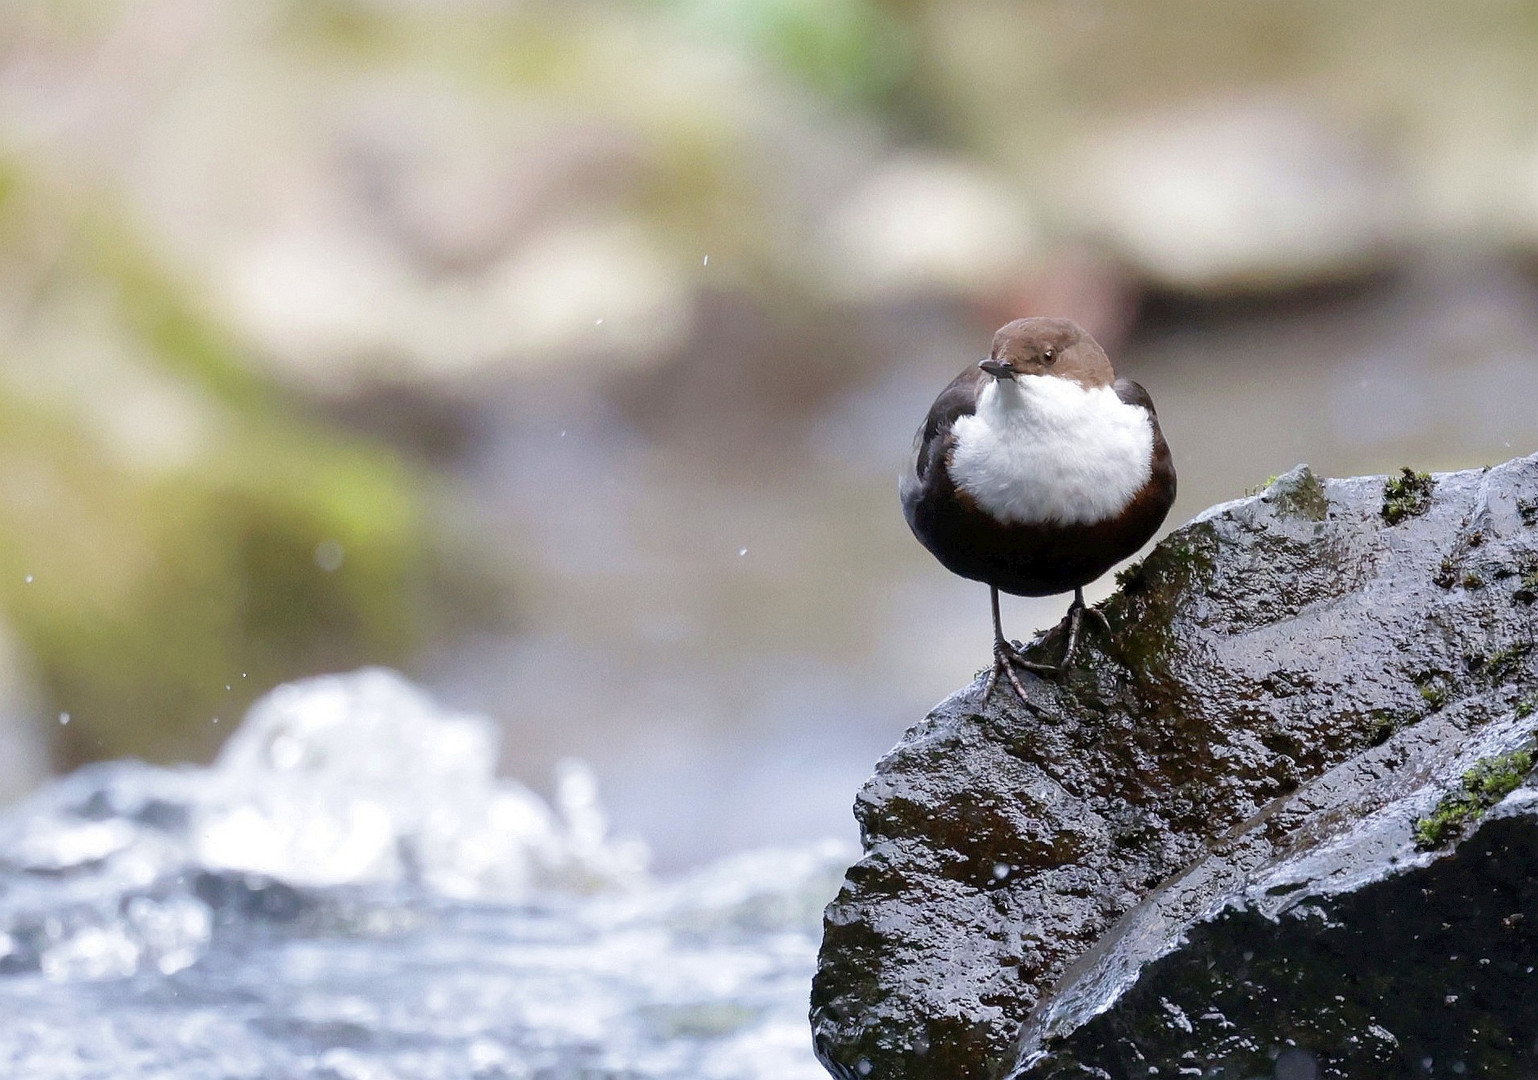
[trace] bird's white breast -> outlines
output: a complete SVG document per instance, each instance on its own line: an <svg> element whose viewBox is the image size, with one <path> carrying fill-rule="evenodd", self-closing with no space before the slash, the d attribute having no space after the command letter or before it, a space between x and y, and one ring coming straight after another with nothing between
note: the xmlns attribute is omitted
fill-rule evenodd
<svg viewBox="0 0 1538 1080"><path fill-rule="evenodd" d="M1110 386L1086 389L1071 380L1050 376L1021 376L1012 381L991 381L980 393L975 414L959 418L954 425L955 442L948 468L954 483L994 518L1011 523L1091 524L1120 514L1150 479L1154 428L1146 408L1122 402Z"/></svg>

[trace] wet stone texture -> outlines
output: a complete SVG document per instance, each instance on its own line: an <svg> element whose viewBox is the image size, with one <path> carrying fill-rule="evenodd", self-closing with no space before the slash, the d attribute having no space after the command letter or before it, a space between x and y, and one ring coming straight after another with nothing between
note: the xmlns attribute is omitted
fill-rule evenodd
<svg viewBox="0 0 1538 1080"><path fill-rule="evenodd" d="M1448 1077L1516 1078L1538 1075L1538 824L1524 815L1488 821L1470 841L1424 870L1391 876L1352 892L1308 901L1277 920L1251 910L1228 910L1212 922L1195 925L1177 951L1154 962L1110 1010L1085 1024L1024 1076L1054 1080L1072 1078L1193 1075L1238 1080L1253 1077Z"/></svg>
<svg viewBox="0 0 1538 1080"><path fill-rule="evenodd" d="M1489 469L1430 476L1413 499L1386 477L1322 480L1300 466L1255 496L1213 508L1162 541L1105 605L1115 644L1092 634L1080 668L1061 682L1029 679L1030 708L1000 693L984 708L980 680L943 703L884 758L856 801L866 849L828 910L811 1008L817 1055L835 1077L892 1080L1166 1076L1261 1078L1529 1075L1536 1068L1538 943L1538 793L1524 774L1493 788L1484 778L1528 757L1538 727L1534 587L1538 566L1538 456ZM1037 659L1053 659L1063 644L1056 629L1034 643Z"/></svg>

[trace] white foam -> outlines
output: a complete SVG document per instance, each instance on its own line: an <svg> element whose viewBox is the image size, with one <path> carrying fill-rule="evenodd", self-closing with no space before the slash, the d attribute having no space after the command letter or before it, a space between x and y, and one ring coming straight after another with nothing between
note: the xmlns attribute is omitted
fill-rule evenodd
<svg viewBox="0 0 1538 1080"><path fill-rule="evenodd" d="M537 885L618 882L641 873L646 853L636 844L610 841L584 765L566 765L559 786L559 813L522 785L496 777L498 734L487 719L446 711L395 672L374 669L286 684L259 701L223 749L214 767L216 796L200 806L193 835L197 860L205 866L259 873L293 884L312 886L411 880L449 897L515 896Z"/></svg>

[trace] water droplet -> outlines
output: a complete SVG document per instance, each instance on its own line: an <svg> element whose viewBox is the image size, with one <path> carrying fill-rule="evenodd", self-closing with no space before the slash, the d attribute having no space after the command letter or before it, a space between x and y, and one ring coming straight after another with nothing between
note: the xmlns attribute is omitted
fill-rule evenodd
<svg viewBox="0 0 1538 1080"><path fill-rule="evenodd" d="M567 434L567 429L562 429L559 434L559 437L565 438Z"/></svg>
<svg viewBox="0 0 1538 1080"><path fill-rule="evenodd" d="M602 325L604 321L602 317L595 320L594 326Z"/></svg>
<svg viewBox="0 0 1538 1080"><path fill-rule="evenodd" d="M61 712L58 717L58 721L61 726L68 725L71 719L70 713L66 712Z"/></svg>
<svg viewBox="0 0 1538 1080"><path fill-rule="evenodd" d="M1002 862L994 864L993 871L993 876L995 880L1004 880L1009 874L1012 868L1007 864Z"/></svg>
<svg viewBox="0 0 1538 1080"><path fill-rule="evenodd" d="M748 551L748 547L743 547L739 549L738 554L739 557L744 557Z"/></svg>
<svg viewBox="0 0 1538 1080"><path fill-rule="evenodd" d="M212 723L214 724L218 724L220 719L216 716L212 718Z"/></svg>
<svg viewBox="0 0 1538 1080"><path fill-rule="evenodd" d="M34 575L28 573L25 577L25 583L29 584L33 583L34 579Z"/></svg>
<svg viewBox="0 0 1538 1080"><path fill-rule="evenodd" d="M708 254L704 254L702 261L702 266L708 266L710 256Z"/></svg>
<svg viewBox="0 0 1538 1080"><path fill-rule="evenodd" d="M315 562L320 569L329 573L338 570L342 565L345 553L341 544L335 540L328 539L317 545L314 554Z"/></svg>

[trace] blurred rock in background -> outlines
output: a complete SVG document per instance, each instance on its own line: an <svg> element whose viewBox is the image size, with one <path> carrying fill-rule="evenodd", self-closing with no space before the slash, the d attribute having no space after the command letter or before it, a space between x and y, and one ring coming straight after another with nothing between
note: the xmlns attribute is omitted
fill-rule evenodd
<svg viewBox="0 0 1538 1080"><path fill-rule="evenodd" d="M645 835L666 865L747 844L847 831L849 795L898 732L987 658L983 596L932 567L895 512L894 474L928 400L1012 316L1050 312L1080 319L1154 392L1182 470L1182 516L1308 459L1322 473L1467 466L1511 457L1538 445L1538 263L1538 21L1520 5L1185 3L726 0L50 0L0 11L0 612L22 672L5 730L61 767L97 757L206 758L250 698L285 678L368 663L399 664L455 703L503 718L518 770L537 783L568 754L592 759L621 829ZM1061 603L1012 602L1014 632L1056 620Z"/></svg>

